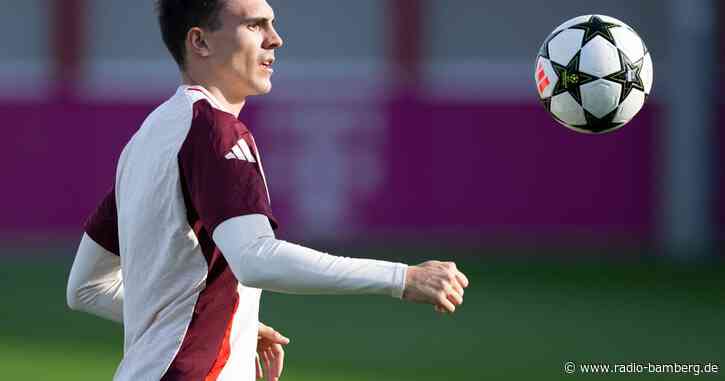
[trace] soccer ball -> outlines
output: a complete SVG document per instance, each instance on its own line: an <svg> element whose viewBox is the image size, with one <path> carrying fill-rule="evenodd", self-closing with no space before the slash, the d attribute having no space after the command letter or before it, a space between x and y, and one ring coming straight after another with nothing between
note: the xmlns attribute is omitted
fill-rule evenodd
<svg viewBox="0 0 725 381"><path fill-rule="evenodd" d="M535 79L539 97L544 106L557 122L575 131L589 133L602 133L616 130L630 121L642 108L650 93L653 81L653 64L647 47L637 33L626 24L614 18L602 15L587 15L574 18L560 25L546 38L536 58Z"/></svg>

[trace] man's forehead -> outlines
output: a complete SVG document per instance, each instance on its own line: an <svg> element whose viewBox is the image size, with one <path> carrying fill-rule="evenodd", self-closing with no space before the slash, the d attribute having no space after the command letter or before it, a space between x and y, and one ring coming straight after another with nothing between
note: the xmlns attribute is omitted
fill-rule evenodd
<svg viewBox="0 0 725 381"><path fill-rule="evenodd" d="M266 18L270 19L274 18L274 12L271 6L267 2L266 0L227 0L226 8L233 16L245 18Z"/></svg>

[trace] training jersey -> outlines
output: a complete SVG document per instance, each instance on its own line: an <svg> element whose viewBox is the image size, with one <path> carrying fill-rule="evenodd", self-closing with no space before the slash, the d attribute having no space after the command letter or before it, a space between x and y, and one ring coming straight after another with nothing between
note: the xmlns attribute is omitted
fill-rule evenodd
<svg viewBox="0 0 725 381"><path fill-rule="evenodd" d="M251 133L234 115L226 111L207 90L199 86L180 86L174 95L150 114L122 151L117 168L115 185L86 223L85 232L103 248L120 256L124 289L123 315L124 333L124 355L113 379L120 381L165 380L253 380L255 376L255 358L260 290L240 285L211 237L218 224L234 217L254 214L266 216L274 229L278 224L271 211L269 194L259 150Z"/></svg>

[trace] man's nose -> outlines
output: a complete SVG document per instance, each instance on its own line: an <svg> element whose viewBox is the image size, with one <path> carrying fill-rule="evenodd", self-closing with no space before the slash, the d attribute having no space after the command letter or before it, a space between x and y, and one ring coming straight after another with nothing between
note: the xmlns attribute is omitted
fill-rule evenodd
<svg viewBox="0 0 725 381"><path fill-rule="evenodd" d="M265 48L270 49L275 49L279 48L283 46L284 42L280 35L278 34L276 30L272 29L270 34L267 40L267 46L265 46Z"/></svg>

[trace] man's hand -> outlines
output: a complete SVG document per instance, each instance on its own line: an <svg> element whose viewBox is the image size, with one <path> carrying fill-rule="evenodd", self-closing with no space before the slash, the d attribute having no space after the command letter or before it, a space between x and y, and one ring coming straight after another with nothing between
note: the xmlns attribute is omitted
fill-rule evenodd
<svg viewBox="0 0 725 381"><path fill-rule="evenodd" d="M453 313L458 305L462 304L463 300L464 288L468 287L468 280L464 274L457 269L455 263L451 262L428 261L416 266L410 266L407 271L403 295L403 299L414 302L431 304L435 306L436 311L443 312Z"/></svg>
<svg viewBox="0 0 725 381"><path fill-rule="evenodd" d="M278 381L281 376L284 362L284 351L282 346L287 344L291 341L272 328L263 324L260 321L258 331L257 355L256 364L256 378L260 379L264 377L262 362L266 369L267 381Z"/></svg>

